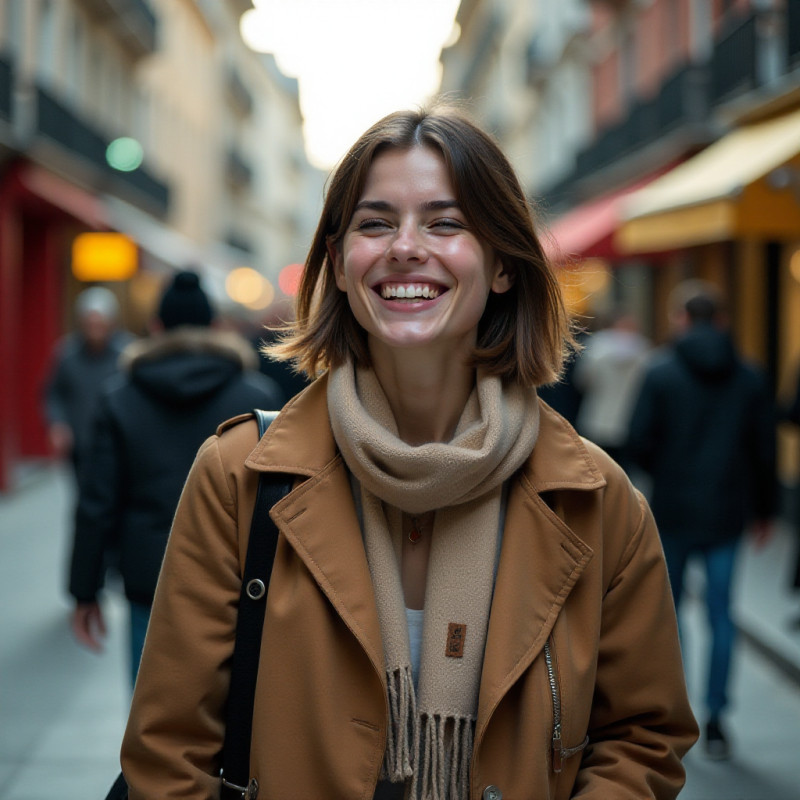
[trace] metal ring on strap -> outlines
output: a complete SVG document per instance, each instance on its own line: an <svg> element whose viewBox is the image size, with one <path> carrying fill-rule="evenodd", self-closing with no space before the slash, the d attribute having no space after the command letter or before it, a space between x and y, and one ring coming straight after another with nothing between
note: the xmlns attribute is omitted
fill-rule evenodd
<svg viewBox="0 0 800 800"><path fill-rule="evenodd" d="M253 600L259 600L264 597L266 591L266 587L263 581L259 579L251 579L246 586L246 592L249 598Z"/></svg>
<svg viewBox="0 0 800 800"><path fill-rule="evenodd" d="M222 785L227 788L241 793L242 797L244 797L248 789L248 787L238 785L228 781L225 779L222 769L220 772L220 777Z"/></svg>

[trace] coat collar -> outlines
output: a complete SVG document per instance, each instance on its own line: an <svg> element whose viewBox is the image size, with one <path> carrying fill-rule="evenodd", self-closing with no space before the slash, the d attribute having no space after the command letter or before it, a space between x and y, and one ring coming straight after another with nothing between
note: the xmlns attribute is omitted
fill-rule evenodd
<svg viewBox="0 0 800 800"><path fill-rule="evenodd" d="M564 419L542 403L539 436L534 451L517 477L517 487L509 496L503 548L489 626L487 649L481 682L478 741L501 698L541 650L566 599L592 555L591 549L549 508L540 493L556 489L593 490L605 486L605 480L585 444ZM261 472L287 472L308 477L273 508L273 518L344 622L360 642L380 677L384 681L383 648L371 580L346 467L337 449L328 420L326 393L327 381L323 376L287 405L246 460L247 467Z"/></svg>
<svg viewBox="0 0 800 800"><path fill-rule="evenodd" d="M246 466L257 471L289 473L311 477L320 473L339 454L330 426L327 405L327 375L324 375L288 403L246 460ZM523 474L537 492L564 489L595 490L605 485L605 479L582 439L566 421L545 403L541 402L540 431L536 446L523 468Z"/></svg>

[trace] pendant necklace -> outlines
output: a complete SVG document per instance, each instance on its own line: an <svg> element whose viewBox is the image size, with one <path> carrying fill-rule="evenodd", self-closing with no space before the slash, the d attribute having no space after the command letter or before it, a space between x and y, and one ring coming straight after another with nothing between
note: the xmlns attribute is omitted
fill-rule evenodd
<svg viewBox="0 0 800 800"><path fill-rule="evenodd" d="M423 525L426 520L427 514L420 516L411 516L411 527L407 537L412 544L416 544L423 538Z"/></svg>

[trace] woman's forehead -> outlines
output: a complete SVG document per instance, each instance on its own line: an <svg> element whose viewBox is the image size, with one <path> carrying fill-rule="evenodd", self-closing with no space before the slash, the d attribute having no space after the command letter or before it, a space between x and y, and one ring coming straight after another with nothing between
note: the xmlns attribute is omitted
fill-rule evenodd
<svg viewBox="0 0 800 800"><path fill-rule="evenodd" d="M422 144L409 148L393 148L384 150L377 154L366 173L364 185L359 200L370 199L383 199L382 195L401 194L436 195L455 199L456 193L445 159L437 149Z"/></svg>

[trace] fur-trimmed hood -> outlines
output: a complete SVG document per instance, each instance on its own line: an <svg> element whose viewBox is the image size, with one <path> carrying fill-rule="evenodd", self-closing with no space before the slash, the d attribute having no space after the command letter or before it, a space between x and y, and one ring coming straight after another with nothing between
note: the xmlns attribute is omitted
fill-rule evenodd
<svg viewBox="0 0 800 800"><path fill-rule="evenodd" d="M125 349L120 359L120 366L130 377L131 381L143 391L173 405L182 405L194 402L215 392L236 375L246 370L258 368L258 356L252 346L236 333L209 328L185 326L171 330L134 342Z"/></svg>

